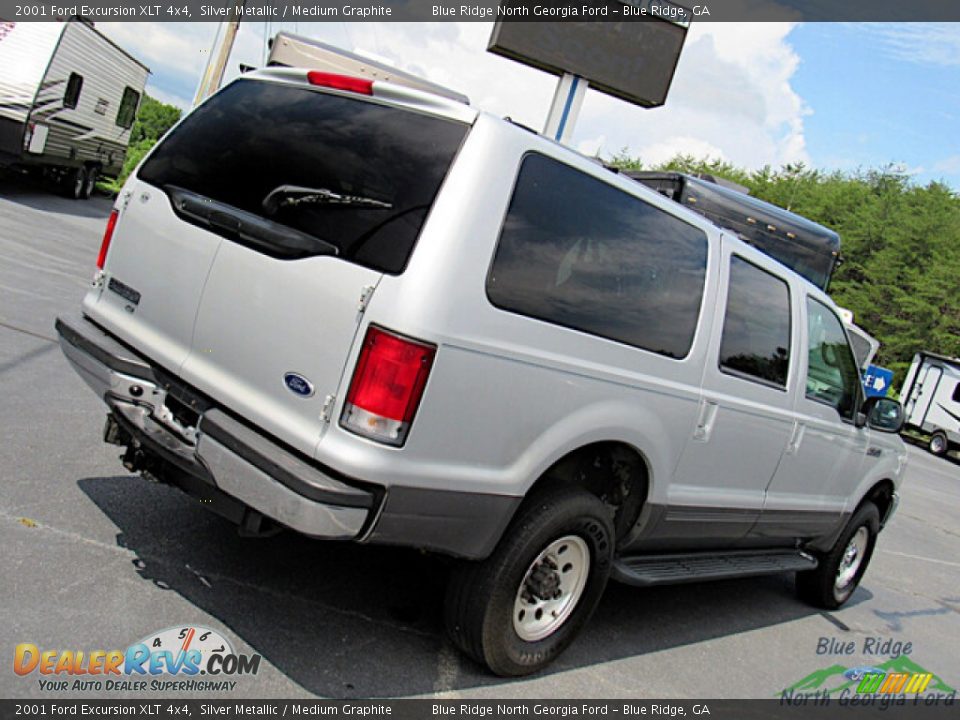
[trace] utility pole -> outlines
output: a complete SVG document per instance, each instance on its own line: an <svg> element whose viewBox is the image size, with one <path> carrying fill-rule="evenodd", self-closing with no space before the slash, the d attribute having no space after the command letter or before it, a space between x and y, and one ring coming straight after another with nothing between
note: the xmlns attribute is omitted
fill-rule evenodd
<svg viewBox="0 0 960 720"><path fill-rule="evenodd" d="M203 77L198 87L193 104L195 106L219 89L222 82L228 60L239 28L241 14L247 0L233 0L233 5L228 14L228 19L225 23L223 38L218 50L215 45L211 49L211 54Z"/></svg>

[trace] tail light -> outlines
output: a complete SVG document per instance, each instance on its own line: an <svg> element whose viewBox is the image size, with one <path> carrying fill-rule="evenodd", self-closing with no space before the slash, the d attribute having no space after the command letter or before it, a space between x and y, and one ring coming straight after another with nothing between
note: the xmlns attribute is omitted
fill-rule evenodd
<svg viewBox="0 0 960 720"><path fill-rule="evenodd" d="M108 252L119 214L117 210L113 210L110 215L105 230L97 260L97 268L101 270L104 268L106 257Z"/></svg>
<svg viewBox="0 0 960 720"><path fill-rule="evenodd" d="M436 350L434 345L408 339L370 325L367 331L346 399L340 424L350 431L390 445L399 446L403 445L419 405L432 364Z"/></svg>
<svg viewBox="0 0 960 720"><path fill-rule="evenodd" d="M310 83L317 86L367 95L373 95L373 81L365 79L344 75L315 71L308 71L307 78Z"/></svg>

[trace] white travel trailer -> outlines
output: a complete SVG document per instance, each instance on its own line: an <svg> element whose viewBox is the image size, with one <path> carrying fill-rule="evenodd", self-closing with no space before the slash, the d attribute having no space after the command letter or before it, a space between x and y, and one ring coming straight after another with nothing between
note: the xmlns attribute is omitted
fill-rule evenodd
<svg viewBox="0 0 960 720"><path fill-rule="evenodd" d="M112 176L120 172L149 69L97 31L90 21L74 17L65 22L0 22L0 165L26 170L38 169L62 183L67 195L78 199L89 197L100 175Z"/></svg>
<svg viewBox="0 0 960 720"><path fill-rule="evenodd" d="M901 401L904 406L906 418L906 427L929 434L928 448L933 454L943 456L950 450L960 447L960 359L924 352L915 355L901 393Z"/></svg>

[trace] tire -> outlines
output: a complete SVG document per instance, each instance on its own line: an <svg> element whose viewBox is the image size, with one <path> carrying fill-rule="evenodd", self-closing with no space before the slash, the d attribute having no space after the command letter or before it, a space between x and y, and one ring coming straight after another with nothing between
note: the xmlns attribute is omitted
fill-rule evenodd
<svg viewBox="0 0 960 720"><path fill-rule="evenodd" d="M938 430L932 434L928 443L928 448L929 452L938 457L944 457L947 453L949 449L949 442L945 433Z"/></svg>
<svg viewBox="0 0 960 720"><path fill-rule="evenodd" d="M97 167L91 167L87 169L87 174L82 193L82 199L89 199L92 195L95 189L97 181L99 177L99 173Z"/></svg>
<svg viewBox="0 0 960 720"><path fill-rule="evenodd" d="M537 672L551 663L572 643L595 609L606 586L613 559L615 538L611 511L596 497L581 489L568 489L541 495L526 501L492 555L484 561L462 564L453 571L446 591L445 620L450 639L460 650L499 676L520 676Z"/></svg>
<svg viewBox="0 0 960 720"><path fill-rule="evenodd" d="M820 564L815 570L798 572L796 576L796 585L798 596L807 603L823 609L837 609L851 597L869 565L879 531L880 517L878 508L872 502L865 502L853 515L832 549L820 557Z"/></svg>
<svg viewBox="0 0 960 720"><path fill-rule="evenodd" d="M67 174L64 181L63 191L66 197L76 200L82 199L87 177L86 168L80 167Z"/></svg>

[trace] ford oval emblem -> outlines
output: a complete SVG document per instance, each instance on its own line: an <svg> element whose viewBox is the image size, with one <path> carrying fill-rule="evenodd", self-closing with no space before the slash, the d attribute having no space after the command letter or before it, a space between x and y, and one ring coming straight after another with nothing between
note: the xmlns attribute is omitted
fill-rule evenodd
<svg viewBox="0 0 960 720"><path fill-rule="evenodd" d="M290 391L299 396L304 397L311 397L314 393L314 386L303 376L294 372L289 372L284 375L284 384Z"/></svg>

